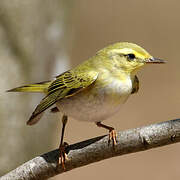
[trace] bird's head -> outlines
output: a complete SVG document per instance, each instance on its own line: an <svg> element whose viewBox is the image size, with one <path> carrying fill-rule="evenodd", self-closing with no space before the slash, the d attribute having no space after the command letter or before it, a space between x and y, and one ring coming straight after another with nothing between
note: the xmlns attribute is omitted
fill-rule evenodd
<svg viewBox="0 0 180 180"><path fill-rule="evenodd" d="M135 44L126 42L120 42L109 46L99 51L98 53L105 57L104 59L108 60L109 63L107 64L111 64L113 69L120 69L125 72L128 73L135 73L142 67L146 64L158 64L165 63L165 61L157 58L155 58L152 56L145 50L141 47Z"/></svg>

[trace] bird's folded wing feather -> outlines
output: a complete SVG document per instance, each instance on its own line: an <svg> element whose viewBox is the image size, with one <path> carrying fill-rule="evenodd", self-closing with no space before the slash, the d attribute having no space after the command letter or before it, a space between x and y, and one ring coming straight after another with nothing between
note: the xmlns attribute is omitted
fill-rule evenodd
<svg viewBox="0 0 180 180"><path fill-rule="evenodd" d="M78 75L73 71L68 71L56 77L56 81L55 79L51 84L48 89L48 93L46 97L41 100L41 101L32 114L32 115L28 121L27 124L30 125L34 124L39 121L41 117L43 112L58 101L64 98L69 98L67 97L73 96L77 93L81 91L89 86L95 82L98 76L98 73L96 72L91 71L85 72L79 72Z"/></svg>
<svg viewBox="0 0 180 180"><path fill-rule="evenodd" d="M131 94L137 93L139 89L139 81L137 76L134 77L134 78L132 91Z"/></svg>

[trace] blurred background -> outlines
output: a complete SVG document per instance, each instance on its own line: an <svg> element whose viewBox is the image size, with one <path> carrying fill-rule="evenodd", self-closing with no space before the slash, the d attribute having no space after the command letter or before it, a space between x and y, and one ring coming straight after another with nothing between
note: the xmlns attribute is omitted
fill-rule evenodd
<svg viewBox="0 0 180 180"><path fill-rule="evenodd" d="M180 72L179 68L180 64L179 56L180 28L180 2L176 0L167 1L161 0L153 0L149 1L139 0L121 0L117 1L101 0L96 1L80 0L73 1L57 0L49 1L51 0L0 0L0 7L0 98L0 176L8 172L23 163L41 154L52 150L58 147L59 143L61 124L60 119L61 115L57 116L48 112L38 124L31 127L25 125L33 110L43 96L39 94L13 93L6 93L5 91L11 88L28 83L44 81L50 79L68 69L77 65L91 56L98 50L109 44L120 41L134 42L142 46L154 56L168 61L167 65L152 65L147 66L140 72L138 76L141 83L138 94L131 96L120 112L106 122L106 124L111 125L118 130L123 130L147 125L158 122L174 119L180 117L180 113L179 109L180 105ZM114 179L144 179L149 180L153 179L174 180L179 180L180 174L179 167L180 155L180 143L168 146L137 153L114 158L79 168L52 178L52 180L65 179L63 180L74 179L101 179L105 180ZM70 119L67 126L64 140L70 143L75 143L80 141L107 133L108 132L96 127L94 124L83 123Z"/></svg>

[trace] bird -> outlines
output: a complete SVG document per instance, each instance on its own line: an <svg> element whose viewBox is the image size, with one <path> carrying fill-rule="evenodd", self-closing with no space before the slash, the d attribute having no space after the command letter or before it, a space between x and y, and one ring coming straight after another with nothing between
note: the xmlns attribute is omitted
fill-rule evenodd
<svg viewBox="0 0 180 180"><path fill-rule="evenodd" d="M64 141L64 137L65 127L69 117L82 121L95 123L99 127L106 128L109 132L109 139L108 143L109 145L112 141L113 147L117 144L115 128L104 124L102 122L118 112L122 105L126 102L130 95L138 92L139 88L139 81L136 73L143 67L148 64L162 64L166 62L161 59L153 57L143 48L133 43L125 42L117 42L106 47L96 52L96 54L72 69L68 70L51 80L33 84L29 84L8 90L8 92L37 92L44 93L45 97L40 102L35 109L27 122L27 125L34 125L40 120L43 114L47 109L52 108L51 110L53 112L59 111L63 114L62 119L62 123L61 138L59 148L59 157L58 164L62 164L62 166L65 170L65 162L66 158L65 147L67 145ZM51 107L55 104L55 107Z"/></svg>

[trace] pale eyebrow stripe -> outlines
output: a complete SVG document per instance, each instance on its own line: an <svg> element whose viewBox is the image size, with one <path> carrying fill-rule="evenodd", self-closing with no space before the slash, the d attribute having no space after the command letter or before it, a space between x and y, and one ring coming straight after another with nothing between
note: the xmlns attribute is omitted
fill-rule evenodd
<svg viewBox="0 0 180 180"><path fill-rule="evenodd" d="M124 49L114 49L109 52L113 54L116 53L117 53L122 54L120 53L125 54L133 53L135 52L131 49L127 48L122 48Z"/></svg>

